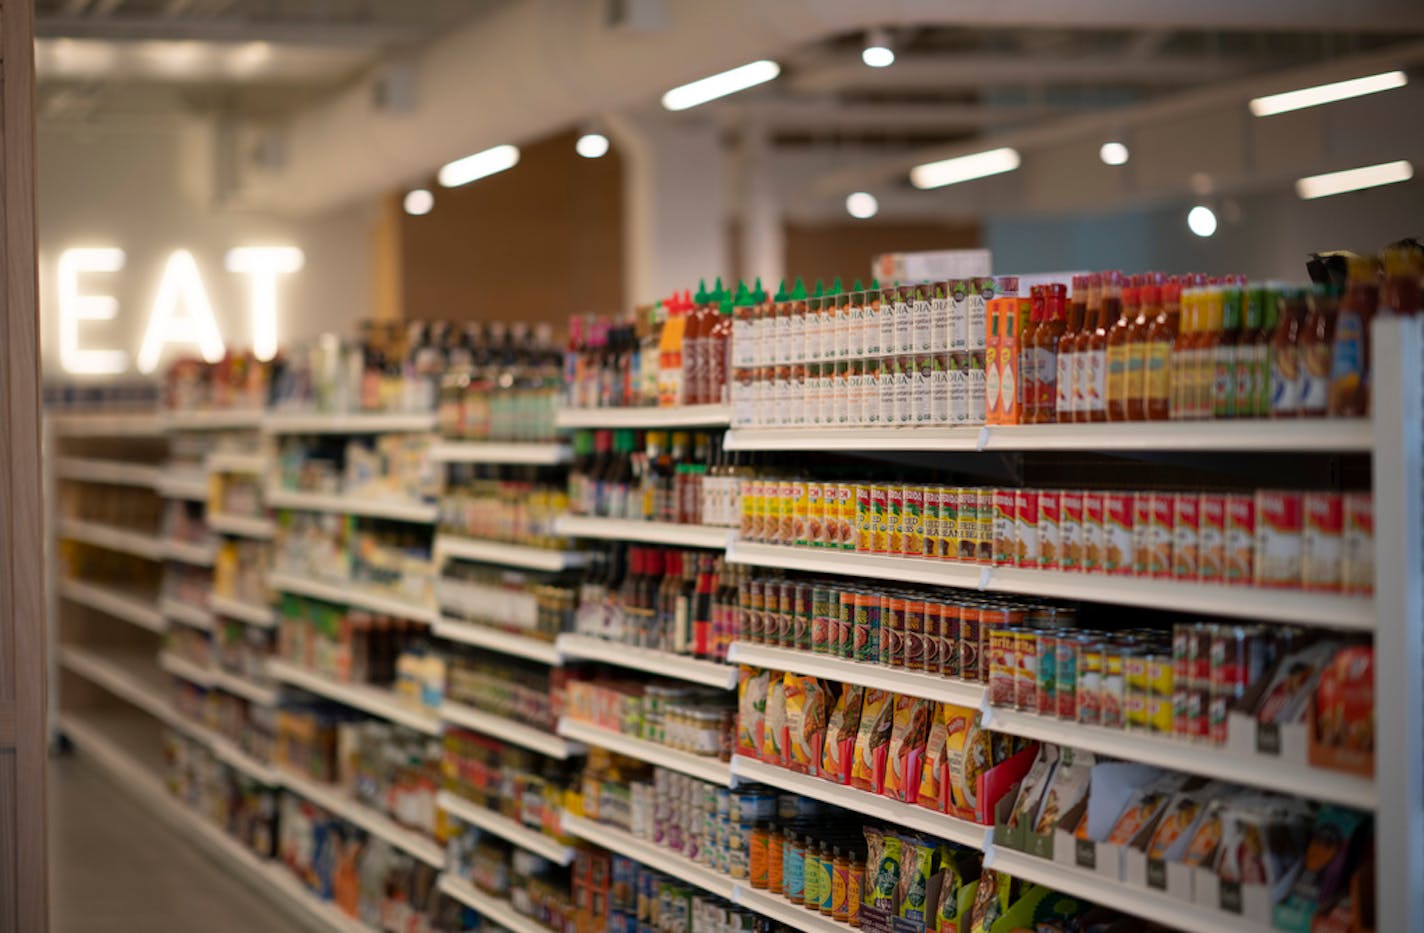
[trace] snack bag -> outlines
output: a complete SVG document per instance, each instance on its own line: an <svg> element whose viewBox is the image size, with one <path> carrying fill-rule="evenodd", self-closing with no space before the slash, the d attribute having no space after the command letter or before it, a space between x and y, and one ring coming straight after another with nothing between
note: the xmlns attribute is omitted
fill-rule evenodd
<svg viewBox="0 0 1424 933"><path fill-rule="evenodd" d="M1175 861L1178 855L1183 854L1200 821L1206 813L1206 802L1222 793L1224 789L1222 785L1213 782L1192 790L1180 792L1169 801L1156 827L1147 843L1146 852L1149 859Z"/></svg>
<svg viewBox="0 0 1424 933"><path fill-rule="evenodd" d="M786 746L786 708L785 685L783 678L773 676L769 680L764 723L761 738L761 759L767 763L783 767L787 766L785 750Z"/></svg>
<svg viewBox="0 0 1424 933"><path fill-rule="evenodd" d="M953 801L957 808L973 810L977 803L978 787L977 783L978 777L993 766L991 734L980 727L980 715L976 712L960 740L953 732L946 739L946 755L950 777Z"/></svg>
<svg viewBox="0 0 1424 933"><path fill-rule="evenodd" d="M1361 812L1332 805L1322 807L1316 816L1305 852L1303 865L1286 900L1275 907L1273 919L1275 928L1292 933L1310 933L1314 918L1347 892L1351 867L1357 863L1359 852L1369 833L1360 830L1369 819Z"/></svg>
<svg viewBox="0 0 1424 933"><path fill-rule="evenodd" d="M941 879L938 904L933 926L927 924L927 928L939 933L959 933L961 921L970 911L972 897L969 893L972 872L977 874L979 867L973 853L950 846L942 846L939 855Z"/></svg>
<svg viewBox="0 0 1424 933"><path fill-rule="evenodd" d="M1374 691L1373 664L1373 646L1358 645L1340 650L1322 671L1315 694L1315 739L1318 744L1347 752L1361 758L1372 758L1374 749L1373 732Z"/></svg>
<svg viewBox="0 0 1424 933"><path fill-rule="evenodd" d="M1202 867L1210 865L1215 862L1222 837L1226 805L1224 799L1214 799L1208 802L1193 831L1182 860L1185 865L1193 867Z"/></svg>
<svg viewBox="0 0 1424 933"><path fill-rule="evenodd" d="M829 718L822 754L820 776L841 784L849 784L855 743L860 721L865 688L858 685L845 684L842 689Z"/></svg>
<svg viewBox="0 0 1424 933"><path fill-rule="evenodd" d="M820 763L828 715L829 695L824 685L816 678L787 673L783 676L787 707L787 728L788 738L786 751L789 767L798 773L816 774Z"/></svg>
<svg viewBox="0 0 1424 933"><path fill-rule="evenodd" d="M889 692L873 688L866 691L855 746L851 780L852 786L878 794L883 790L885 770L885 759L893 726L894 698Z"/></svg>
<svg viewBox="0 0 1424 933"><path fill-rule="evenodd" d="M760 759L762 747L761 734L765 720L770 672L743 665L739 671L737 753Z"/></svg>
<svg viewBox="0 0 1424 933"><path fill-rule="evenodd" d="M1021 783L1018 795L1006 823L1008 827L1015 828L1022 824L1033 825L1040 809L1044 795L1058 766L1058 747L1044 744L1040 749L1037 757Z"/></svg>
<svg viewBox="0 0 1424 933"><path fill-rule="evenodd" d="M931 881L934 869L935 846L928 841L912 837L902 837L901 842L903 857L899 883L897 889L897 916L914 924L918 930L924 928Z"/></svg>
<svg viewBox="0 0 1424 933"><path fill-rule="evenodd" d="M1097 759L1090 753L1073 750L1070 756L1065 754L1057 767L1036 819L1031 825L1031 832L1040 835L1052 833L1057 827L1062 817L1085 799L1088 795L1092 769Z"/></svg>
<svg viewBox="0 0 1424 933"><path fill-rule="evenodd" d="M947 766L947 742L952 727L962 734L967 727L972 711L949 704L936 704L926 744L925 758L917 798L919 805L942 812L947 810L949 803L949 782Z"/></svg>
<svg viewBox="0 0 1424 933"><path fill-rule="evenodd" d="M1008 908L1012 896L1013 886L1013 879L1008 875L986 868L982 872L970 920L970 933L989 933Z"/></svg>
<svg viewBox="0 0 1424 933"><path fill-rule="evenodd" d="M1036 933L1068 933L1079 930L1077 920L1093 908L1090 903L1070 895L1061 893L1042 885L1033 885L1010 904L991 932L1030 930Z"/></svg>
<svg viewBox="0 0 1424 933"><path fill-rule="evenodd" d="M929 700L897 694L894 700L894 711L892 733L887 753L887 766L883 794L905 802L914 802L918 794L929 724L933 703Z"/></svg>
<svg viewBox="0 0 1424 933"><path fill-rule="evenodd" d="M1119 816L1106 840L1110 843L1124 846L1130 844L1139 833L1155 824L1172 798L1181 788L1184 778L1181 774L1165 774L1135 792Z"/></svg>
<svg viewBox="0 0 1424 933"><path fill-rule="evenodd" d="M897 905L896 901L902 869L903 848L901 839L893 834L867 829L865 833L868 845L866 889L863 902L864 906L879 909L894 914ZM878 858L877 846L871 839L873 833L878 841Z"/></svg>

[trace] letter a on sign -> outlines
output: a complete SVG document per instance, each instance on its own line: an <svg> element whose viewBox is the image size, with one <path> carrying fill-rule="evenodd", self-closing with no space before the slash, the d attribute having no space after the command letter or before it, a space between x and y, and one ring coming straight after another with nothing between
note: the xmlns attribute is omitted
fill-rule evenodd
<svg viewBox="0 0 1424 933"><path fill-rule="evenodd" d="M138 368L145 373L151 373L156 369L166 345L184 343L196 345L205 362L216 363L224 356L225 346L217 326L212 306L194 258L187 250L176 250L166 264L137 359Z"/></svg>

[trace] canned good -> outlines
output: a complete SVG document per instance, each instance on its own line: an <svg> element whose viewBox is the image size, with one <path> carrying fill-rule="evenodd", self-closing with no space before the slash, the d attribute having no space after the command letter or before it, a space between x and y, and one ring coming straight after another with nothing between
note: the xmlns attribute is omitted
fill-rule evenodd
<svg viewBox="0 0 1424 933"><path fill-rule="evenodd" d="M1200 527L1201 521L1200 508L1202 496L1194 494L1180 494L1174 497L1173 540L1172 549L1173 579L1195 581L1201 577L1200 541Z"/></svg>
<svg viewBox="0 0 1424 933"><path fill-rule="evenodd" d="M1039 494L1036 490L1015 490L1015 519L1016 551L1015 566L1027 569L1038 569L1040 561L1038 519Z"/></svg>
<svg viewBox="0 0 1424 933"><path fill-rule="evenodd" d="M904 648L906 631L905 624L907 601L903 596L891 595L882 598L880 663L895 667L903 667L905 660Z"/></svg>
<svg viewBox="0 0 1424 933"><path fill-rule="evenodd" d="M925 602L917 599L905 600L904 619L903 666L909 671L924 671L926 667L925 632Z"/></svg>
<svg viewBox="0 0 1424 933"><path fill-rule="evenodd" d="M861 591L854 594L853 647L853 658L858 661L871 662L878 660L880 631L880 599L878 594Z"/></svg>
<svg viewBox="0 0 1424 933"><path fill-rule="evenodd" d="M1024 711L1032 711L1037 709L1037 692L1039 657L1039 631L1029 628L1019 628L1016 633L1016 649L1015 708Z"/></svg>
<svg viewBox="0 0 1424 933"><path fill-rule="evenodd" d="M1076 721L1086 724L1096 725L1101 723L1101 712L1104 666L1104 643L1100 640L1087 635L1077 643L1077 700Z"/></svg>
<svg viewBox="0 0 1424 933"><path fill-rule="evenodd" d="M812 627L813 623L812 601L813 587L806 583L796 583L794 590L795 597L794 610L794 639L793 646L804 651L811 650Z"/></svg>
<svg viewBox="0 0 1424 933"><path fill-rule="evenodd" d="M872 503L872 491L870 485L858 484L853 487L854 501L854 549L867 554L875 550L875 527L876 519Z"/></svg>
<svg viewBox="0 0 1424 933"><path fill-rule="evenodd" d="M924 548L924 488L916 485L904 486L902 492L902 504L900 522L901 547L898 553L907 556L921 556Z"/></svg>
<svg viewBox="0 0 1424 933"><path fill-rule="evenodd" d="M981 617L976 605L962 604L959 619L958 657L960 678L972 682L985 682L987 678L983 675L982 668L984 658L980 643L981 633Z"/></svg>
<svg viewBox="0 0 1424 933"><path fill-rule="evenodd" d="M935 600L926 600L923 604L922 640L923 648L923 670L932 674L942 674L943 652L943 644L944 604Z"/></svg>
<svg viewBox="0 0 1424 933"><path fill-rule="evenodd" d="M960 498L961 492L960 488L941 487L939 513L939 527L937 541L937 556L943 559L956 559L960 557Z"/></svg>
<svg viewBox="0 0 1424 933"><path fill-rule="evenodd" d="M1081 569L1085 572L1100 573L1105 572L1105 554L1104 497L1101 493L1085 492L1083 496L1082 530L1083 544L1083 560Z"/></svg>
<svg viewBox="0 0 1424 933"><path fill-rule="evenodd" d="M1012 628L1001 627L991 629L988 634L989 668L988 690L990 703L996 706L1011 707L1015 704L1017 692L1017 644L1016 633Z"/></svg>
<svg viewBox="0 0 1424 933"><path fill-rule="evenodd" d="M1155 652L1147 654L1146 686L1149 693L1158 696L1169 697L1173 694L1175 680L1174 675L1173 659L1170 655Z"/></svg>
<svg viewBox="0 0 1424 933"><path fill-rule="evenodd" d="M1108 493L1103 496L1102 537L1103 550L1101 560L1102 572L1112 575L1132 575L1134 571L1134 496L1129 493Z"/></svg>
<svg viewBox="0 0 1424 933"><path fill-rule="evenodd" d="M928 486L923 489L923 509L921 547L920 556L927 558L938 558L941 533L940 520L940 512L944 488L939 486Z"/></svg>
<svg viewBox="0 0 1424 933"><path fill-rule="evenodd" d="M856 550L858 546L858 519L859 485L842 483L836 485L836 490L839 524L838 547L843 550Z"/></svg>
<svg viewBox="0 0 1424 933"><path fill-rule="evenodd" d="M740 630L744 637L752 643L765 643L765 631L763 623L763 582L759 579L753 578L745 582L739 604Z"/></svg>
<svg viewBox="0 0 1424 933"><path fill-rule="evenodd" d="M940 671L945 676L958 678L962 676L960 665L960 635L962 606L958 604L941 604L941 646Z"/></svg>
<svg viewBox="0 0 1424 933"><path fill-rule="evenodd" d="M1172 696L1161 696L1150 693L1147 699L1146 720L1146 728L1152 733L1164 735L1169 735L1173 733L1174 711L1174 701Z"/></svg>
<svg viewBox="0 0 1424 933"><path fill-rule="evenodd" d="M869 486L869 496L871 516L871 552L879 554L889 553L889 537L888 488L881 485Z"/></svg>
<svg viewBox="0 0 1424 933"><path fill-rule="evenodd" d="M1209 720L1209 739L1216 744L1225 743L1227 736L1227 716L1229 709L1264 671L1266 660L1266 646L1259 626L1228 625L1222 624L1214 627L1211 643L1211 664Z"/></svg>
<svg viewBox="0 0 1424 933"><path fill-rule="evenodd" d="M891 485L886 492L886 554L899 555L903 553L903 540L905 500L906 487L898 485Z"/></svg>
<svg viewBox="0 0 1424 933"><path fill-rule="evenodd" d="M836 594L838 611L836 631L833 641L834 649L832 653L836 656L845 659L853 659L855 650L854 627L855 605L855 593L849 590L841 590Z"/></svg>
<svg viewBox="0 0 1424 933"><path fill-rule="evenodd" d="M1040 715L1053 716L1057 714L1056 677L1058 643L1061 637L1049 631L1041 631L1038 636L1038 653L1036 673L1037 682L1036 701L1036 710Z"/></svg>
<svg viewBox="0 0 1424 933"><path fill-rule="evenodd" d="M1123 666L1123 648L1111 640L1104 639L1102 651L1102 668L1099 710L1099 722L1103 727L1123 728L1125 712L1124 706L1125 700Z"/></svg>
<svg viewBox="0 0 1424 933"><path fill-rule="evenodd" d="M833 594L829 587L813 585L811 591L811 632L810 639L812 652L819 654L831 654L832 637L831 633L832 625L831 599Z"/></svg>
<svg viewBox="0 0 1424 933"><path fill-rule="evenodd" d="M1075 634L1066 634L1055 637L1054 680L1055 714L1058 718L1070 721L1077 720L1078 663L1079 655L1085 637Z"/></svg>
<svg viewBox="0 0 1424 933"><path fill-rule="evenodd" d="M978 547L977 543L980 499L977 490L962 488L958 490L958 519L957 523L958 551L959 560L972 561L977 559Z"/></svg>
<svg viewBox="0 0 1424 933"><path fill-rule="evenodd" d="M1062 494L1056 491L1044 491L1039 493L1038 512L1038 524L1039 568L1046 570L1059 570L1062 561L1061 516Z"/></svg>
<svg viewBox="0 0 1424 933"><path fill-rule="evenodd" d="M992 562L998 566L1011 566L1017 561L1016 544L1017 539L1016 528L1017 517L1014 491L1009 489L995 490L993 497L994 516L993 521L994 534L992 556Z"/></svg>
<svg viewBox="0 0 1424 933"><path fill-rule="evenodd" d="M979 490L977 498L976 527L976 561L986 564L993 562L993 525L994 491L990 489Z"/></svg>

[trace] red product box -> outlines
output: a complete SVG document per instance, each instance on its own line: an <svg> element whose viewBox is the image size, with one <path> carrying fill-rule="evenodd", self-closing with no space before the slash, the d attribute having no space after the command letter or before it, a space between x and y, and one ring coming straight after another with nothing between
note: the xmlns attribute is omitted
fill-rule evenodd
<svg viewBox="0 0 1424 933"><path fill-rule="evenodd" d="M1148 506L1147 548L1145 573L1155 578L1164 579L1172 577L1175 509L1175 494L1158 492L1151 494ZM1145 494L1138 494L1138 500L1149 498Z"/></svg>
<svg viewBox="0 0 1424 933"><path fill-rule="evenodd" d="M1200 509L1202 497L1195 493L1175 495L1174 504L1172 575L1177 580L1194 581L1200 579Z"/></svg>
<svg viewBox="0 0 1424 933"><path fill-rule="evenodd" d="M1258 586L1276 588L1295 588L1301 585L1301 562L1303 538L1304 497L1301 493L1269 490L1260 490L1256 497L1255 579Z"/></svg>
<svg viewBox="0 0 1424 933"><path fill-rule="evenodd" d="M1102 571L1110 575L1130 576L1134 574L1135 547L1134 526L1136 512L1133 493L1105 493L1103 497L1103 554Z"/></svg>
<svg viewBox="0 0 1424 933"><path fill-rule="evenodd" d="M1105 572L1104 494L1095 492L1085 492L1083 496L1082 527L1082 563L1081 568L1084 572L1099 573Z"/></svg>
<svg viewBox="0 0 1424 933"><path fill-rule="evenodd" d="M993 563L998 566L1013 566L1017 559L1017 517L1015 492L1011 489L996 489L993 495L994 509L993 527L994 531L993 554Z"/></svg>
<svg viewBox="0 0 1424 933"><path fill-rule="evenodd" d="M1344 499L1344 545L1342 582L1345 593L1367 595L1374 591L1374 545L1372 495L1368 492L1346 493Z"/></svg>
<svg viewBox="0 0 1424 933"><path fill-rule="evenodd" d="M1057 570L1061 568L1062 554L1061 529L1061 493L1054 491L1039 492L1038 513L1039 557L1039 568L1046 570Z"/></svg>
<svg viewBox="0 0 1424 933"><path fill-rule="evenodd" d="M1059 519L1061 546L1060 568L1067 571L1081 571L1084 565L1083 542L1083 493L1079 491L1063 491L1060 498L1060 515Z"/></svg>
<svg viewBox="0 0 1424 933"><path fill-rule="evenodd" d="M1343 498L1339 493L1313 492L1304 495L1304 535L1302 545L1302 584L1306 590L1325 592L1340 592L1344 586L1342 578L1344 513Z"/></svg>
<svg viewBox="0 0 1424 933"><path fill-rule="evenodd" d="M1038 569L1040 562L1038 519L1040 495L1036 490L1015 490L1016 532L1017 536L1016 565L1021 568Z"/></svg>
<svg viewBox="0 0 1424 933"><path fill-rule="evenodd" d="M1133 515L1130 562L1134 574L1144 576L1149 575L1150 565L1152 493L1137 493L1132 497Z"/></svg>
<svg viewBox="0 0 1424 933"><path fill-rule="evenodd" d="M1225 503L1225 560L1224 565L1226 582L1237 585L1250 585L1255 578L1254 567L1256 530L1256 510L1254 497L1248 495L1227 495Z"/></svg>
<svg viewBox="0 0 1424 933"><path fill-rule="evenodd" d="M1200 498L1198 510L1198 578L1203 582L1221 582L1225 577L1225 551L1226 497L1220 494L1203 493Z"/></svg>

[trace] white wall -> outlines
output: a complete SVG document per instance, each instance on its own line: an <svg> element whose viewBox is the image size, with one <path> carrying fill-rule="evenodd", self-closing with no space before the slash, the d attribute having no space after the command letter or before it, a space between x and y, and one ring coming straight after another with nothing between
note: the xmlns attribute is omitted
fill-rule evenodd
<svg viewBox="0 0 1424 933"><path fill-rule="evenodd" d="M122 349L135 358L165 261L172 250L183 248L194 252L226 343L235 349L251 346L248 278L224 271L223 255L238 245L294 245L305 251L305 269L280 279L278 328L279 346L326 332L353 333L356 322L369 314L371 301L370 265L374 208L359 206L302 218L214 209L206 187L211 177L211 131L206 125L168 119L97 126L39 124L37 142L41 333L46 379L64 378L58 359L56 265L60 251L77 246L117 246L127 253L123 272L85 275L84 291L112 294L120 304L115 321L82 324L82 347Z"/></svg>

